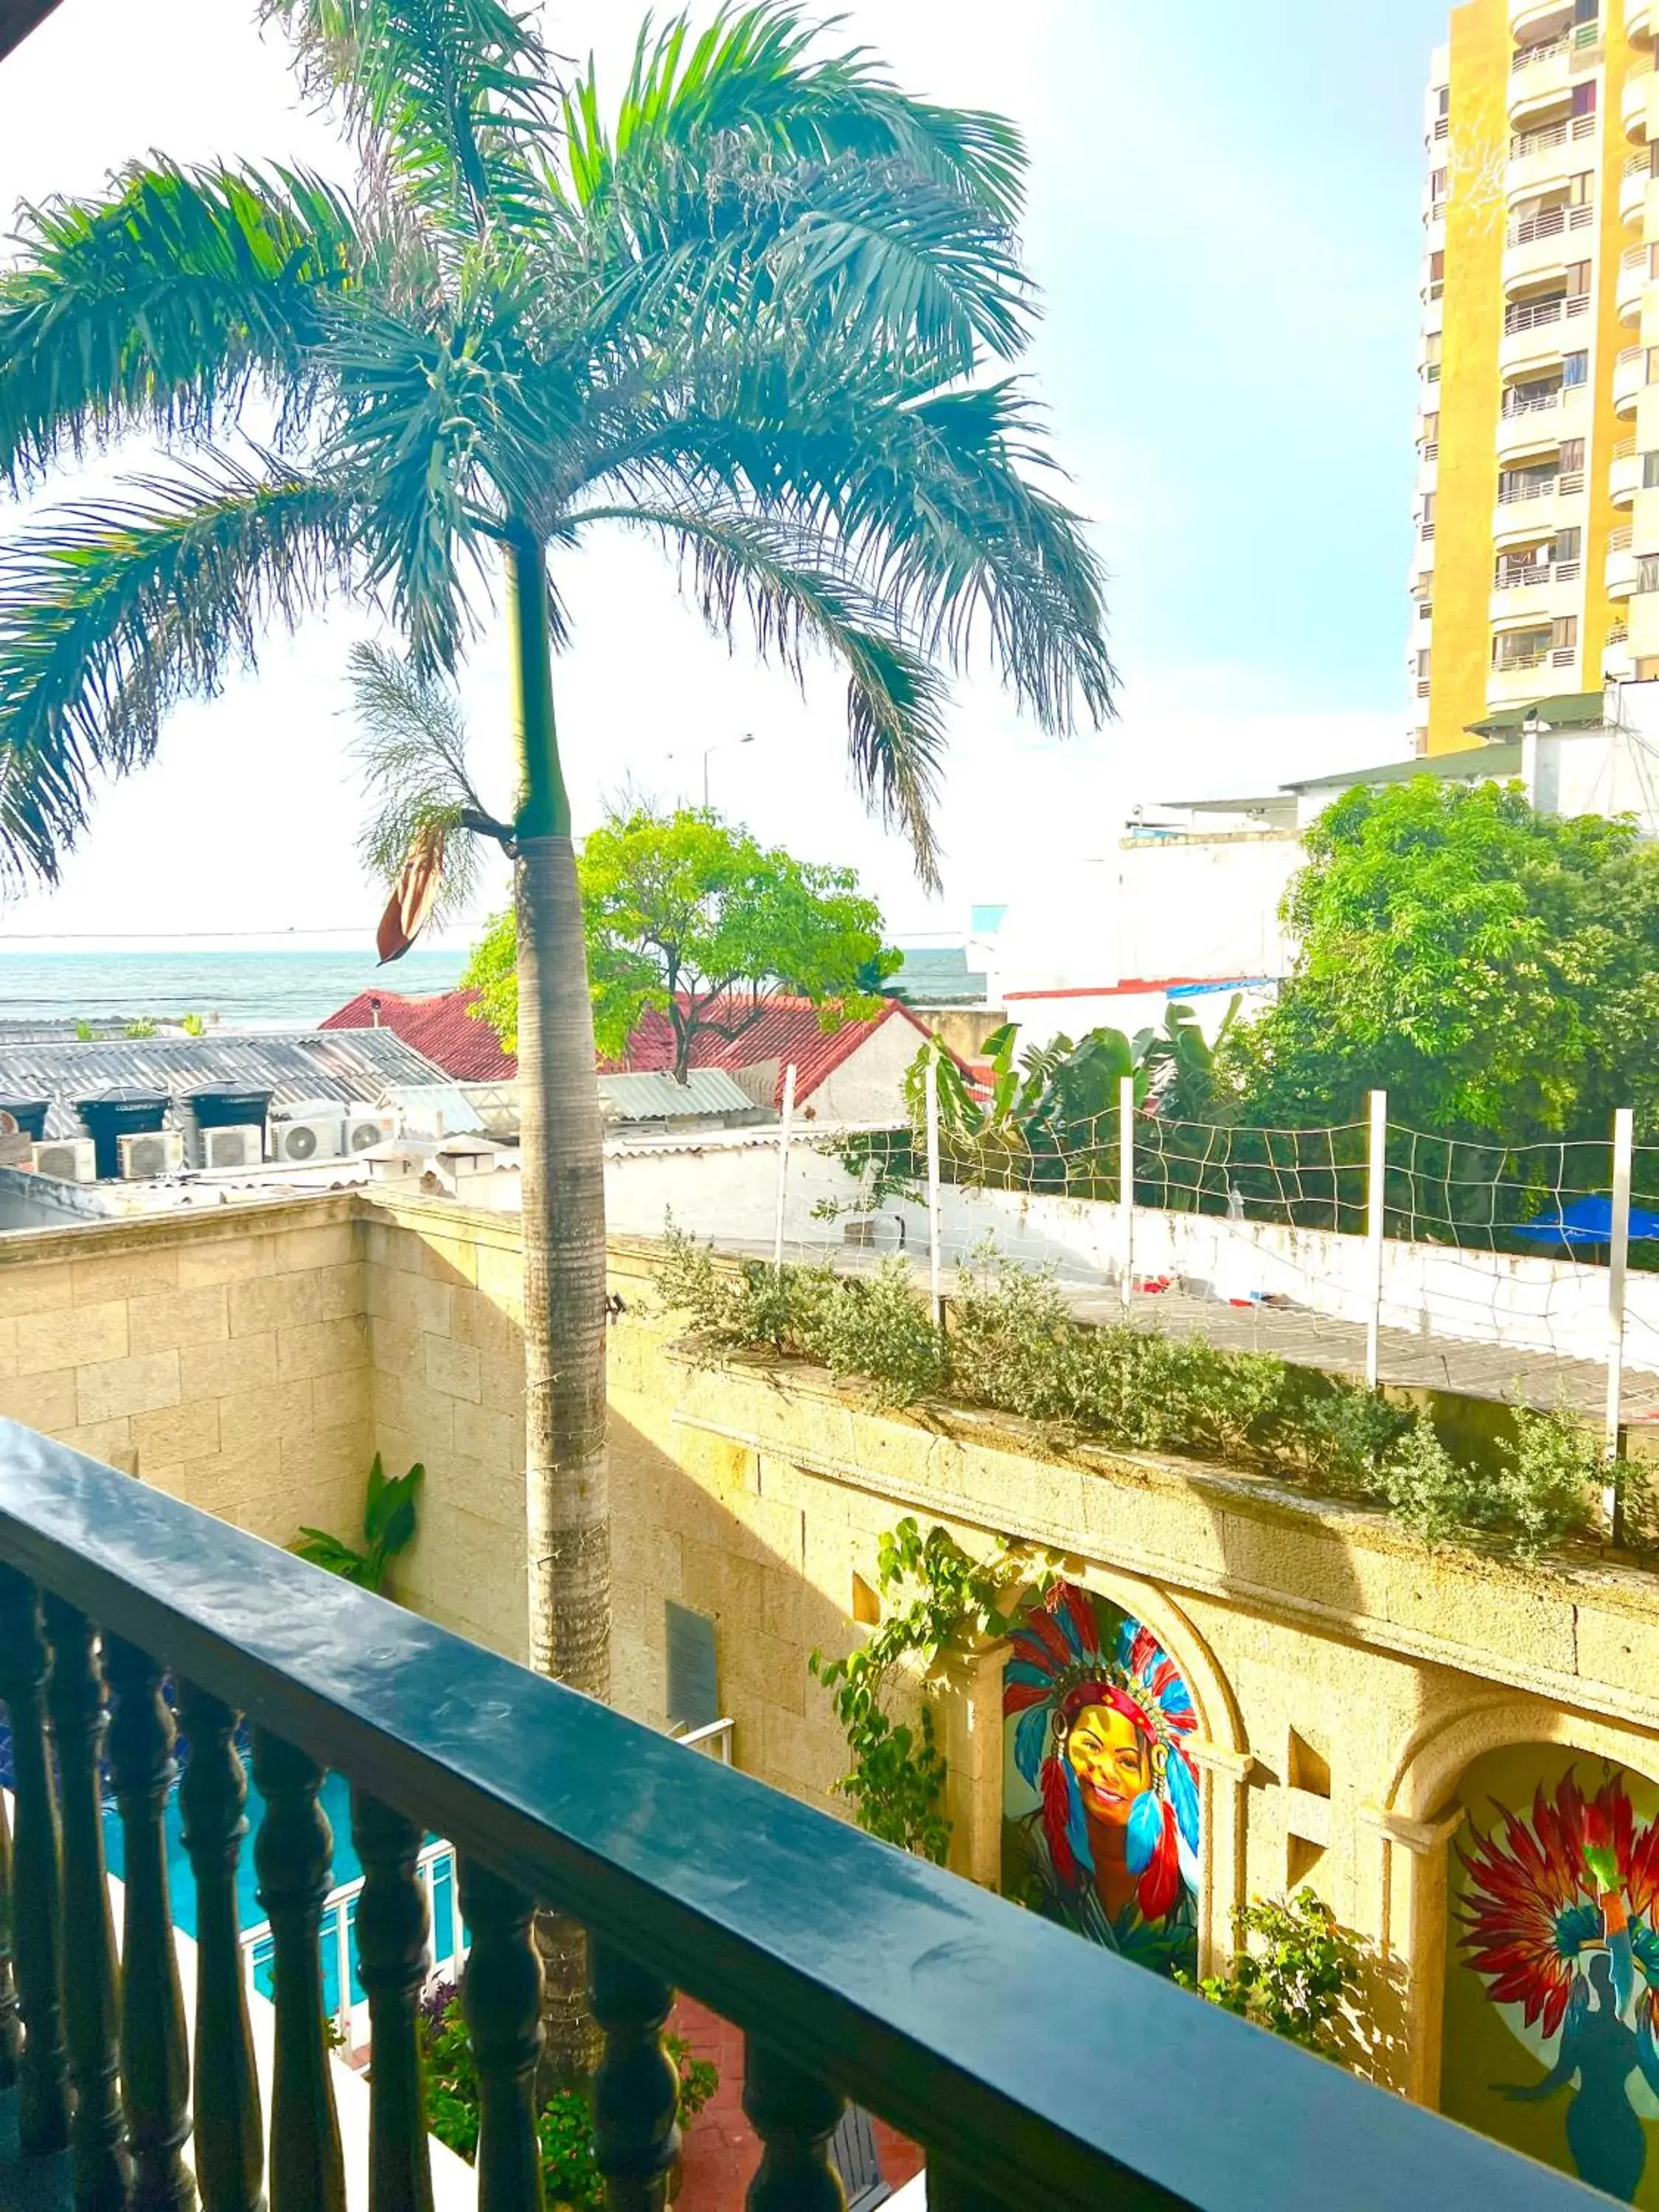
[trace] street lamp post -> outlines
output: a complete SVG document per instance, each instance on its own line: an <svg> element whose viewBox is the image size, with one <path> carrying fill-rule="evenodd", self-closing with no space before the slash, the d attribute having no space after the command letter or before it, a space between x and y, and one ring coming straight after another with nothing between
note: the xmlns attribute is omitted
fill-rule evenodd
<svg viewBox="0 0 1659 2212"><path fill-rule="evenodd" d="M733 745L748 745L755 742L753 732L744 732L735 739L717 741L702 750L702 802L704 811L709 811L711 804L709 775L709 760L714 751Z"/></svg>

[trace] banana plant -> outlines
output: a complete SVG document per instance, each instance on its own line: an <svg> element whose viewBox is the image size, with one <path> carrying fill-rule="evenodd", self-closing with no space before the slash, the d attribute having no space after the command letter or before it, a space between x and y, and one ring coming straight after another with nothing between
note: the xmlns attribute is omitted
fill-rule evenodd
<svg viewBox="0 0 1659 2212"><path fill-rule="evenodd" d="M402 1477L386 1478L380 1454L376 1454L368 1476L362 1526L364 1549L359 1550L326 1530L302 1526L289 1548L298 1556L357 1586L377 1594L383 1592L392 1561L408 1547L416 1533L416 1497L426 1474L422 1464L416 1463Z"/></svg>

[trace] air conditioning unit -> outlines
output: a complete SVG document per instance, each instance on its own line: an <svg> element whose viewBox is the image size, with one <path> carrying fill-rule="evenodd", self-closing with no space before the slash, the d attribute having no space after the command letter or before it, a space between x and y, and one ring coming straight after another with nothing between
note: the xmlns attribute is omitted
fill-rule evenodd
<svg viewBox="0 0 1659 2212"><path fill-rule="evenodd" d="M181 1132L168 1130L118 1136L118 1140L120 1176L125 1180L149 1180L178 1173L184 1166L184 1139Z"/></svg>
<svg viewBox="0 0 1659 2212"><path fill-rule="evenodd" d="M339 1109L330 1113L274 1120L270 1126L271 1152L275 1160L289 1164L337 1158L341 1155L342 1122Z"/></svg>
<svg viewBox="0 0 1659 2212"><path fill-rule="evenodd" d="M95 1145L91 1139L50 1139L35 1143L33 1151L33 1170L43 1176L65 1182L94 1182L97 1178Z"/></svg>
<svg viewBox="0 0 1659 2212"><path fill-rule="evenodd" d="M195 1138L196 1166L204 1170L240 1170L257 1167L263 1162L264 1132L260 1125L252 1124L198 1128Z"/></svg>
<svg viewBox="0 0 1659 2212"><path fill-rule="evenodd" d="M395 1113L364 1107L349 1107L345 1109L342 1133L342 1150L348 1154L358 1153L393 1139L398 1135L398 1117Z"/></svg>

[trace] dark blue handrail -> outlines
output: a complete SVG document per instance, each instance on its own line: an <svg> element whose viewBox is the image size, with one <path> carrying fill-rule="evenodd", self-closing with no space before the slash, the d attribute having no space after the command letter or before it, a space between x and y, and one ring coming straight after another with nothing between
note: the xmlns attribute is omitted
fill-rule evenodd
<svg viewBox="0 0 1659 2212"><path fill-rule="evenodd" d="M556 1903L692 1996L853 2096L1011 2204L1078 2208L1196 2206L1207 2211L1466 2212L1473 2205L1549 2212L1606 2201L1572 2181L1311 2057L1030 1914L205 1515L10 1423L0 1423L0 1558L544 1899Z"/></svg>

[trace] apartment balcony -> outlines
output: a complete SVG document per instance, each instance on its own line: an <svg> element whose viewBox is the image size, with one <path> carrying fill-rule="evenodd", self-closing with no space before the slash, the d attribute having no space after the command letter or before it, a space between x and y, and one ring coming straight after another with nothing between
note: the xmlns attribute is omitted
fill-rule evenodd
<svg viewBox="0 0 1659 2212"><path fill-rule="evenodd" d="M1547 622L1556 616L1576 613L1582 596L1583 566L1580 562L1553 562L1547 558L1529 562L1524 556L1499 562L1490 600L1489 618L1496 629L1526 622Z"/></svg>
<svg viewBox="0 0 1659 2212"><path fill-rule="evenodd" d="M1615 411L1623 416L1633 416L1640 393L1645 389L1649 380L1648 349L1640 345L1626 349L1616 357L1613 376L1613 398Z"/></svg>
<svg viewBox="0 0 1659 2212"><path fill-rule="evenodd" d="M842 2203L828 2143L851 2097L925 2146L933 2212L1083 2212L1130 2201L1220 2212L1246 2205L1565 2212L1589 2201L1579 2185L1252 2027L1075 1936L67 1449L9 1423L0 1427L0 1684L9 1708L17 1842L5 1927L15 1929L15 2008L6 1987L8 2094L21 2140L0 2173L13 2205L68 2204L106 2208L132 2204L182 2211L193 2199L188 2148L210 2212L264 2201L264 2134L234 1908L244 1822L237 1713L253 1716L252 1766L267 1808L252 1848L272 1928L276 2007L270 2201L278 2212L345 2205L324 2018L319 1932L332 1835L318 1801L326 1767L347 1777L365 1879L355 1930L372 2033L368 2126L374 2212L432 2205L416 2016L428 1966L427 1907L416 1863L423 1830L453 1839L470 1946L464 1990L481 2087L479 2212L533 2212L542 2198L533 2103L542 1981L531 1917L546 1901L589 1929L592 2010L605 2037L593 2103L595 2148L612 2212L661 2212L678 2148L673 2071L660 2036L678 1988L743 2029L746 2110L763 2146L752 2212ZM186 1834L198 1895L193 2039L180 2002L163 1817L176 1765L168 1680L192 1756ZM100 1755L106 1747L125 1836L125 1932L117 1958L103 1862Z"/></svg>
<svg viewBox="0 0 1659 2212"><path fill-rule="evenodd" d="M1506 198L1510 206L1554 187L1564 186L1588 165L1595 166L1595 144L1600 117L1592 114L1566 118L1511 135L1505 181Z"/></svg>
<svg viewBox="0 0 1659 2212"><path fill-rule="evenodd" d="M1652 278L1653 248L1646 244L1626 247L1620 258L1615 284L1615 304L1621 320L1632 325L1639 323L1647 288Z"/></svg>
<svg viewBox="0 0 1659 2212"><path fill-rule="evenodd" d="M1513 37L1519 41L1536 40L1554 37L1571 24L1573 14L1572 0L1509 0L1509 27Z"/></svg>
<svg viewBox="0 0 1659 2212"><path fill-rule="evenodd" d="M1638 561L1633 548L1633 531L1628 525L1616 529L1610 534L1605 568L1605 585L1607 596L1614 601L1627 600L1636 592L1638 573Z"/></svg>
<svg viewBox="0 0 1659 2212"><path fill-rule="evenodd" d="M1502 280L1506 294L1522 285L1537 283L1553 276L1564 281L1569 263L1584 258L1592 252L1596 211L1593 204L1552 207L1534 215L1516 218L1509 227L1502 263Z"/></svg>
<svg viewBox="0 0 1659 2212"><path fill-rule="evenodd" d="M1508 380L1533 368L1544 369L1559 362L1565 350L1587 349L1591 341L1589 294L1566 296L1554 295L1536 301L1510 302L1504 310L1504 332L1499 343L1499 371Z"/></svg>
<svg viewBox="0 0 1659 2212"><path fill-rule="evenodd" d="M1644 473L1644 458L1638 450L1636 439L1632 436L1619 442L1613 448L1609 471L1609 493L1613 503L1616 507L1627 508L1632 506L1638 492L1643 488Z"/></svg>
<svg viewBox="0 0 1659 2212"><path fill-rule="evenodd" d="M1654 58L1650 55L1637 58L1626 79L1620 99L1621 122L1626 137L1638 144L1646 144L1650 137L1650 97L1655 88Z"/></svg>
<svg viewBox="0 0 1659 2212"><path fill-rule="evenodd" d="M1619 204L1620 216L1628 224L1639 224L1644 217L1650 184L1654 180L1650 152L1628 156L1621 172Z"/></svg>
<svg viewBox="0 0 1659 2212"><path fill-rule="evenodd" d="M1592 418L1588 383L1530 394L1513 386L1504 395L1497 430L1497 453L1501 461L1517 461L1549 452L1565 440L1588 436Z"/></svg>
<svg viewBox="0 0 1659 2212"><path fill-rule="evenodd" d="M1512 58L1508 106L1510 124L1519 130L1569 97L1574 85L1597 73L1604 58L1599 23L1570 27L1553 37L1518 49Z"/></svg>
<svg viewBox="0 0 1659 2212"><path fill-rule="evenodd" d="M1578 655L1577 648L1562 648L1521 656L1504 666L1493 665L1489 669L1486 687L1488 708L1524 705L1548 694L1575 689Z"/></svg>
<svg viewBox="0 0 1659 2212"><path fill-rule="evenodd" d="M1634 43L1650 44L1654 37L1656 17L1654 0L1624 0L1625 27L1627 37Z"/></svg>
<svg viewBox="0 0 1659 2212"><path fill-rule="evenodd" d="M1559 528L1583 523L1586 479L1582 470L1565 474L1539 474L1518 484L1501 485L1493 522L1493 544L1498 550L1512 550L1551 538Z"/></svg>

